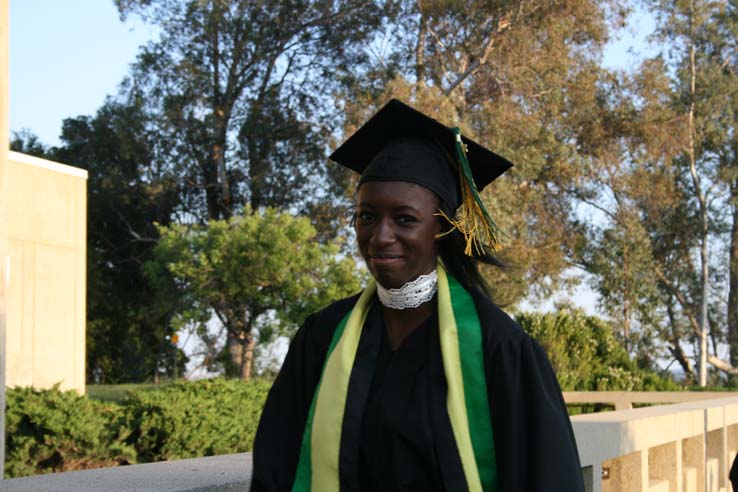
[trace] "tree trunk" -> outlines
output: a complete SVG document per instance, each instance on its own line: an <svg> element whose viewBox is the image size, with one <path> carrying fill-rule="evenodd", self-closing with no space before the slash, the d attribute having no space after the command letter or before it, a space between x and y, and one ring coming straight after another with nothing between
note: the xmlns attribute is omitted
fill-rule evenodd
<svg viewBox="0 0 738 492"><path fill-rule="evenodd" d="M690 93L690 101L688 113L688 154L692 181L695 188L695 194L700 206L701 231L700 244L700 261L701 265L700 288L700 311L699 322L700 328L699 385L704 388L707 384L707 364L708 314L709 265L708 250L708 222L706 198L702 191L699 177L696 170L695 133L694 119L696 95L696 75L695 42L696 34L694 1L690 2L689 21L690 34L689 47Z"/></svg>
<svg viewBox="0 0 738 492"><path fill-rule="evenodd" d="M677 340L672 340L672 347L669 347L669 350L682 369L685 374L685 378L691 381L695 380L694 379L694 370L691 361L685 353Z"/></svg>
<svg viewBox="0 0 738 492"><path fill-rule="evenodd" d="M730 352L730 361L732 366L738 367L738 179L732 183L731 189L732 207L732 224L729 255L729 289L727 310L728 330L728 340Z"/></svg>
<svg viewBox="0 0 738 492"><path fill-rule="evenodd" d="M220 191L217 180L217 172L216 167L212 165L212 161L208 159L207 163L202 171L202 176L204 184L206 198L207 216L208 220L218 220L220 218L220 209L219 205L220 201Z"/></svg>
<svg viewBox="0 0 738 492"><path fill-rule="evenodd" d="M228 344L230 360L232 367L237 368L241 368L243 364L243 358L244 352L242 343L240 337L229 333L228 336Z"/></svg>
<svg viewBox="0 0 738 492"><path fill-rule="evenodd" d="M266 142L257 143L252 136L248 141L247 148L249 165L250 203L254 210L256 210L263 206L267 205L266 183L269 172L269 168L265 154L259 145L266 145Z"/></svg>
<svg viewBox="0 0 738 492"><path fill-rule="evenodd" d="M626 351L630 351L629 337L630 339L630 319L629 290L626 286L623 292L623 307L622 311L623 319L623 332L624 344ZM628 260L627 249L623 256L623 270L625 278L627 279L629 274L628 265Z"/></svg>
<svg viewBox="0 0 738 492"><path fill-rule="evenodd" d="M425 80L424 65L425 61L424 52L427 27L427 19L426 14L423 9L423 0L417 0L417 6L420 17L420 21L416 43L416 51L415 49L416 63L415 73L416 79L416 90L420 90L425 87Z"/></svg>
<svg viewBox="0 0 738 492"><path fill-rule="evenodd" d="M221 107L215 107L215 114L216 121L215 126L215 139L211 148L211 164L216 170L216 175L219 182L219 197L218 204L220 217L226 219L232 217L232 202L230 188L226 168L225 156L226 142L226 133L229 111Z"/></svg>
<svg viewBox="0 0 738 492"><path fill-rule="evenodd" d="M667 316L668 316L671 333L668 338L670 345L669 350L681 367L685 375L685 379L691 382L697 379L696 374L691 361L681 346L680 342L680 338L675 319L674 307L671 300L667 304Z"/></svg>
<svg viewBox="0 0 738 492"><path fill-rule="evenodd" d="M243 356L241 368L241 379L248 381L251 379L252 375L253 351L256 343L255 337L250 333L245 335L243 342Z"/></svg>

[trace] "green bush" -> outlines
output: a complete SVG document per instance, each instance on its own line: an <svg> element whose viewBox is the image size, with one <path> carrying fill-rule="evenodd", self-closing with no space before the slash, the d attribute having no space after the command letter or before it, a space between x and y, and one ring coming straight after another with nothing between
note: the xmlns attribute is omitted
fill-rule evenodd
<svg viewBox="0 0 738 492"><path fill-rule="evenodd" d="M157 391L132 391L123 403L126 415L126 426L132 430L127 442L135 447L139 461L157 461L249 451L252 445L262 408L271 383L258 380L248 382L218 378L218 379L176 383L169 385Z"/></svg>
<svg viewBox="0 0 738 492"><path fill-rule="evenodd" d="M120 403L102 402L79 395L73 391L62 392L56 387L46 390L35 390L31 388L12 388L7 391L6 426L7 430L6 477L10 478L43 473L73 470L249 451L252 447L258 421L271 382L260 380L248 381L220 379L173 383L154 389L147 387L129 392Z"/></svg>
<svg viewBox="0 0 738 492"><path fill-rule="evenodd" d="M516 320L527 333L539 341L546 351L563 390L598 391L651 391L668 390L673 391L681 389L677 384L652 371L639 368L619 341L614 336L612 327L602 319L574 310L547 314L531 313L522 313L516 316Z"/></svg>
<svg viewBox="0 0 738 492"><path fill-rule="evenodd" d="M6 460L5 477L17 477L44 473L111 466L137 462L134 448L124 442L128 434L123 424L121 408L117 405L98 402L79 395L73 391L60 391L58 385L49 390L35 390L31 388L11 388L7 390L6 435Z"/></svg>

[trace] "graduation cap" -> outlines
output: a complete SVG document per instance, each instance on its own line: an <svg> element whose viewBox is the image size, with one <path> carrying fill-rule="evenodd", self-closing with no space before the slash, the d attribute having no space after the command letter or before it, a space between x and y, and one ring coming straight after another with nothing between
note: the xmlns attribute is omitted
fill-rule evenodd
<svg viewBox="0 0 738 492"><path fill-rule="evenodd" d="M403 181L415 183L430 189L440 197L455 216L450 216L442 211L438 211L453 227L447 234L456 229L464 235L467 243L465 253L470 256L483 253L483 244L495 251L499 249L498 230L484 206L479 194L482 189L512 166L508 160L466 137L461 136L459 128L450 128L396 99L392 99L330 155L330 159L362 175L359 183L370 181Z"/></svg>

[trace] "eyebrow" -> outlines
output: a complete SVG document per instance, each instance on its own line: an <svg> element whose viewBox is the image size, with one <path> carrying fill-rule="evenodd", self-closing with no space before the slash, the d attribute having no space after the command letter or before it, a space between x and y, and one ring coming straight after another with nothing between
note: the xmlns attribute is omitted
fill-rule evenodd
<svg viewBox="0 0 738 492"><path fill-rule="evenodd" d="M420 210L410 205L400 205L395 207L391 207L391 210L397 212L409 211L414 213L421 214ZM357 204L356 208L360 208L375 209L378 207L370 203L365 202L361 202Z"/></svg>

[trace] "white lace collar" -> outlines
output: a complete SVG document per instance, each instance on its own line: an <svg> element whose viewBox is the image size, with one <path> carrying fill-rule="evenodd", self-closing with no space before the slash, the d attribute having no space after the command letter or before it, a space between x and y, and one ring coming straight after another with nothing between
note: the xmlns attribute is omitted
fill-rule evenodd
<svg viewBox="0 0 738 492"><path fill-rule="evenodd" d="M422 275L398 288L394 289L386 289L377 282L377 292L381 303L386 307L400 310L410 308L415 308L426 302L431 301L437 290L437 272L435 269L427 275Z"/></svg>

